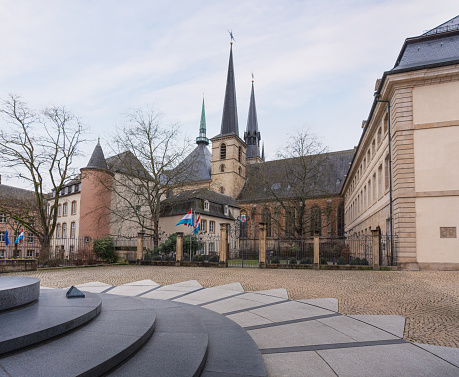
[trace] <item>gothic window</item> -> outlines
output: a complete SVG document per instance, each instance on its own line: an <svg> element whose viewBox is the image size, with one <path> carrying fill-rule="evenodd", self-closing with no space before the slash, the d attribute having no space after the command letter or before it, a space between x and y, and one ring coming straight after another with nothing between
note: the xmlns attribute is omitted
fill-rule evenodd
<svg viewBox="0 0 459 377"><path fill-rule="evenodd" d="M321 233L321 211L319 207L315 206L311 208L310 231L311 236L314 236L316 232Z"/></svg>
<svg viewBox="0 0 459 377"><path fill-rule="evenodd" d="M262 220L266 225L266 231L267 237L271 237L271 213L269 209L268 208L264 208L262 216Z"/></svg>
<svg viewBox="0 0 459 377"><path fill-rule="evenodd" d="M226 165L222 164L220 166L220 172L224 172L225 170L225 166Z"/></svg>
<svg viewBox="0 0 459 377"><path fill-rule="evenodd" d="M242 170L240 166L238 169L239 176L240 175L242 175Z"/></svg>
<svg viewBox="0 0 459 377"><path fill-rule="evenodd" d="M238 147L238 161L241 162L242 152L241 147Z"/></svg>
<svg viewBox="0 0 459 377"><path fill-rule="evenodd" d="M290 235L291 236L295 235L295 213L294 209L288 209L286 212L286 235Z"/></svg>
<svg viewBox="0 0 459 377"><path fill-rule="evenodd" d="M222 143L220 147L220 159L222 160L226 159L226 144Z"/></svg>

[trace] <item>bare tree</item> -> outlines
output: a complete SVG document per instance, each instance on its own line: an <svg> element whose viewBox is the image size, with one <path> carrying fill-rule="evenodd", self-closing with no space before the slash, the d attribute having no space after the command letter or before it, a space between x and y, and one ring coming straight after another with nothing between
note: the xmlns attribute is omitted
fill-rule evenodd
<svg viewBox="0 0 459 377"><path fill-rule="evenodd" d="M123 128L119 130L114 140L114 150L118 154L106 160L108 167L115 173L110 187L114 195L110 210L112 222L120 224L120 229L127 224L133 224L144 231L151 232L154 240L154 246L158 247L159 237L159 223L161 204L161 200L165 198L168 192L181 187L192 179L192 160L184 164L183 160L190 150L190 143L186 140L180 138L180 127L176 124L164 124L161 114L150 108L138 109L127 115L127 122Z"/></svg>
<svg viewBox="0 0 459 377"><path fill-rule="evenodd" d="M271 202L270 209L263 213L263 208L259 214L264 222L273 223L272 230L282 234L302 236L307 234L309 230L313 232L322 228L321 216L322 207L319 200L315 206L307 205L318 199L327 197L334 192L334 172L333 162L330 158L326 148L321 143L316 136L306 131L300 131L290 137L288 142L277 154L277 160L266 162L253 170L254 177L247 177L251 180L257 179L258 183L253 183L249 186L257 192L258 197L267 203ZM331 208L325 208L325 211L331 211Z"/></svg>
<svg viewBox="0 0 459 377"><path fill-rule="evenodd" d="M38 112L32 110L17 95L11 95L1 102L0 114L5 125L0 131L0 160L12 175L26 182L28 186L32 186L33 197L28 199L22 198L12 203L12 198L6 197L0 199L0 210L19 223L39 240L40 246L40 260L45 263L49 258L50 243L56 226L57 216L57 207L61 189L71 178L73 172L71 168L74 157L78 155L78 148L81 142L81 135L83 130L80 120L63 107L50 107ZM48 195L52 191L54 196Z"/></svg>

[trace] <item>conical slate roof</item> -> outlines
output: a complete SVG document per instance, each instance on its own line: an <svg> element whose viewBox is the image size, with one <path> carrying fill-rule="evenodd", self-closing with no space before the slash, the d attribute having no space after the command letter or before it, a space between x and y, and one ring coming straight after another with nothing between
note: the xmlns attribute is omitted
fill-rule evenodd
<svg viewBox="0 0 459 377"><path fill-rule="evenodd" d="M236 97L235 82L233 62L232 47L232 43L231 43L229 63L228 69L226 89L222 119L220 135L235 134L239 137L237 110Z"/></svg>
<svg viewBox="0 0 459 377"><path fill-rule="evenodd" d="M248 146L246 152L246 157L249 158L260 157L260 148L259 146L261 138L260 132L258 130L258 125L256 108L254 90L254 85L252 80L252 85L250 103L247 124L247 128L244 134L244 140Z"/></svg>
<svg viewBox="0 0 459 377"><path fill-rule="evenodd" d="M88 164L85 168L108 169L107 168L107 164L104 155L103 151L100 145L100 141L99 140L93 152Z"/></svg>

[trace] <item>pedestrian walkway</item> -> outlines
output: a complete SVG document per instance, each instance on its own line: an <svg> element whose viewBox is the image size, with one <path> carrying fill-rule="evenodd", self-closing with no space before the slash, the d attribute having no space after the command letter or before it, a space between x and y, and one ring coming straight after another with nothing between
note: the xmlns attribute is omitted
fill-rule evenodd
<svg viewBox="0 0 459 377"><path fill-rule="evenodd" d="M198 281L193 280L162 286L150 280L142 280L117 286L96 282L81 284L77 286L81 290L96 293L158 299L189 304L211 310L224 316L242 327L256 343L263 358L268 376L459 376L459 349L453 348L411 343L403 339L405 319L399 316L365 315L346 316L338 313L338 300L331 298L303 300L290 300L285 289L277 289L253 292L245 292L240 283L234 283L205 289Z"/></svg>

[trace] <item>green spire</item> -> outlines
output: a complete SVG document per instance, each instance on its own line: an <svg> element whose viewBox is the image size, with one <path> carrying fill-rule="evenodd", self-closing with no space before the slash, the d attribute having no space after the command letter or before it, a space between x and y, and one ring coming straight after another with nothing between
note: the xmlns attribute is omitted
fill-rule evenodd
<svg viewBox="0 0 459 377"><path fill-rule="evenodd" d="M206 145L210 144L209 143L209 139L206 136L206 122L205 113L204 96L203 99L202 106L201 119L199 132L199 136L196 138L196 142L198 145L202 143Z"/></svg>

